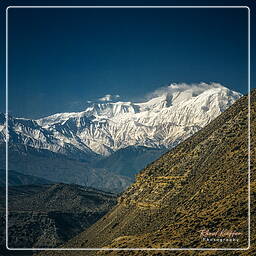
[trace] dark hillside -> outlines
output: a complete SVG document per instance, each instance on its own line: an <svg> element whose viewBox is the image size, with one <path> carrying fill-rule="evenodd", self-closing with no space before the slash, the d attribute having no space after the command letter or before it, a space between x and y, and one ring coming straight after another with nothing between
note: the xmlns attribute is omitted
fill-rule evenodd
<svg viewBox="0 0 256 256"><path fill-rule="evenodd" d="M77 185L61 184L56 184L52 185L39 185L9 186L9 201L8 205L9 213L9 247L15 248L50 247L55 247L70 239L94 223L111 209L116 203L116 198L115 194L109 193L102 191ZM3 248L5 239L3 238L4 234L5 212L4 203L5 198L1 197L0 219L2 228L1 237L1 245ZM5 188L0 188L2 195Z"/></svg>

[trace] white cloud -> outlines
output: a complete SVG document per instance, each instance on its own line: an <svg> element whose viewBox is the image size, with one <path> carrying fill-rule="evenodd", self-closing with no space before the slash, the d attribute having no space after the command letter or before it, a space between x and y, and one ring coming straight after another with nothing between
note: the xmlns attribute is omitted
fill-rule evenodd
<svg viewBox="0 0 256 256"><path fill-rule="evenodd" d="M120 95L116 95L106 94L106 95L98 99L100 101L104 102L116 100L120 98Z"/></svg>
<svg viewBox="0 0 256 256"><path fill-rule="evenodd" d="M200 83L195 83L191 84L183 83L173 83L167 86L162 87L154 91L146 96L147 99L149 99L165 95L171 95L176 92L180 92L189 91L195 95L195 96L200 94L205 91L214 88L224 88L221 84L217 83L206 83L202 82Z"/></svg>

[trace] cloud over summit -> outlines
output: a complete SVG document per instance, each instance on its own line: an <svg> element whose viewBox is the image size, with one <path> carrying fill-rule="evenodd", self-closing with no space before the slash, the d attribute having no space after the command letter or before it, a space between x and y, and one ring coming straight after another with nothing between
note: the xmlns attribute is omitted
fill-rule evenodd
<svg viewBox="0 0 256 256"><path fill-rule="evenodd" d="M120 97L120 95L116 95L106 94L106 95L98 99L98 101L107 102L119 99Z"/></svg>
<svg viewBox="0 0 256 256"><path fill-rule="evenodd" d="M149 99L162 96L166 96L171 95L174 93L187 91L193 93L194 95L198 95L202 93L207 90L215 88L225 88L225 87L218 83L207 83L201 82L199 83L195 83L191 84L185 83L173 83L167 86L165 86L161 87L150 93L146 95L146 98Z"/></svg>

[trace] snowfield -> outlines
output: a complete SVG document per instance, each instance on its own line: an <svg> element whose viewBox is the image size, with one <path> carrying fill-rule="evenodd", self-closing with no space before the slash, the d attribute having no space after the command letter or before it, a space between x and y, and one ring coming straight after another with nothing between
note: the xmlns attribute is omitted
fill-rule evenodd
<svg viewBox="0 0 256 256"><path fill-rule="evenodd" d="M179 84L172 84L166 87L161 88L153 93L149 99L139 103L118 101L116 102L111 102L111 97L106 98L106 100L101 102L93 103L82 112L64 113L56 114L36 120L32 120L10 117L9 122L10 141L23 144L42 149L47 149L52 151L69 155L78 155L82 158L86 158L90 155L98 155L107 156L120 149L130 146L144 146L154 148L172 148L202 128L224 111L238 99L243 95L230 90L222 85L215 83L200 83L195 85ZM4 140L4 129L0 129L0 140ZM5 121L3 117L0 120L0 128L4 125ZM120 98L116 96L116 101Z"/></svg>

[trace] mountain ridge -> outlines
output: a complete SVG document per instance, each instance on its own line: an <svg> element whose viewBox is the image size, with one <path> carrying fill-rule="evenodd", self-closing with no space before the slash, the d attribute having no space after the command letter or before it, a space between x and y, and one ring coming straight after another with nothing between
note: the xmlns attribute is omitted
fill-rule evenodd
<svg viewBox="0 0 256 256"><path fill-rule="evenodd" d="M242 95L216 83L207 84L201 83L196 85L172 84L163 90L155 93L148 100L139 103L127 102L103 102L93 103L82 112L64 113L56 114L35 120L20 118L9 117L9 122L10 143L19 143L42 149L46 149L78 159L97 159L101 156L107 156L120 149L131 146L142 146L154 148L170 148L174 147L179 143L199 130L230 106ZM4 141L5 133L4 129L5 119L3 114L0 119L0 140Z"/></svg>
<svg viewBox="0 0 256 256"><path fill-rule="evenodd" d="M26 185L33 184L52 184L53 182L49 180L42 178L37 177L32 175L26 175L22 173L18 172L14 170L8 170L8 179L9 183L8 186ZM2 169L0 169L0 175L1 179L0 183L0 187L4 187L5 186L6 170Z"/></svg>
<svg viewBox="0 0 256 256"><path fill-rule="evenodd" d="M148 96L146 100L138 103L134 102L110 101L110 97L91 104L83 112L63 113L57 114L36 120L8 116L9 145L9 167L27 175L35 175L42 178L46 178L55 182L74 183L114 192L122 192L134 179L135 174L168 150L174 147L201 129L234 103L242 95L216 83L202 83L193 85L181 84L174 84L161 88ZM3 154L0 158L0 168L5 168L5 125L5 115L0 114L0 150Z"/></svg>
<svg viewBox="0 0 256 256"><path fill-rule="evenodd" d="M36 185L9 186L8 211L8 223L9 247L17 248L26 248L39 247L43 248L48 246L55 247L63 243L90 226L112 208L116 203L116 195L114 194L95 189L72 184L52 184L48 185L38 184ZM5 198L0 196L0 222L4 224L5 216ZM4 227L0 233L1 241L0 243L1 253L4 246ZM6 188L0 188L2 193Z"/></svg>
<svg viewBox="0 0 256 256"><path fill-rule="evenodd" d="M119 193L125 189L131 183L132 179L111 172L103 168L95 168L91 166L85 161L79 161L75 159L69 158L64 155L49 151L50 150L41 150L28 146L20 144L11 144L10 142L8 150L8 159L9 161L8 166L10 170L13 169L25 175L32 175L40 178L47 179L55 183L72 183L89 187L93 187L104 190ZM5 170L5 144L0 144L0 168Z"/></svg>

